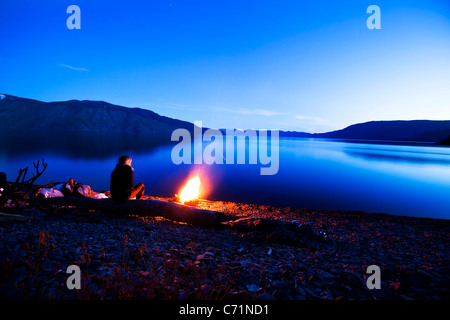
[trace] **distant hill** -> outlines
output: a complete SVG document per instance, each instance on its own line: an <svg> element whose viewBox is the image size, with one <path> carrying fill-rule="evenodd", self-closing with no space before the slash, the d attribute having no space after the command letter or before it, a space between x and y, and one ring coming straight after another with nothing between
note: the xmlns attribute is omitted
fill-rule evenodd
<svg viewBox="0 0 450 320"><path fill-rule="evenodd" d="M450 135L450 120L443 121L429 120L412 120L408 121L374 121L352 125L344 129L324 134L329 138L379 140L413 141L439 142L441 139Z"/></svg>
<svg viewBox="0 0 450 320"><path fill-rule="evenodd" d="M192 123L163 116L149 110L138 108L129 108L108 103L103 101L75 100L48 103L36 100L22 98L10 95L0 94L0 128L5 129L34 130L38 131L47 130L55 130L61 132L71 132L75 131L88 133L117 134L128 133L132 136L138 134L145 139L155 137L167 139L176 128L184 128L192 132L193 128ZM290 131L280 131L280 137L287 137L375 140L396 141L440 142L450 136L450 120L415 120L405 121L399 120L397 121L374 121L352 125L340 130L324 133L310 133Z"/></svg>
<svg viewBox="0 0 450 320"><path fill-rule="evenodd" d="M97 132L102 133L139 133L163 135L170 134L177 128L194 129L191 123L162 116L152 111L139 108L129 108L100 101L74 100L59 102L45 102L3 94L0 98L0 128L5 129L18 129L25 130L29 129L44 130Z"/></svg>
<svg viewBox="0 0 450 320"><path fill-rule="evenodd" d="M340 130L324 133L317 133L315 134L299 132L281 132L279 136L292 137L318 138L339 139L377 140L392 141L401 141L434 142L438 143L443 139L450 136L450 120L411 120L409 121L397 120L395 121L373 121L352 125Z"/></svg>

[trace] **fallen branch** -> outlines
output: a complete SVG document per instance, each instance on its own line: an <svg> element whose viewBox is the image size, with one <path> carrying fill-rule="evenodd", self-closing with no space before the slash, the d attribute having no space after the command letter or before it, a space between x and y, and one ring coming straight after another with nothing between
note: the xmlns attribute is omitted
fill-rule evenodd
<svg viewBox="0 0 450 320"><path fill-rule="evenodd" d="M9 199L14 203L14 205L18 206L20 202L28 202L28 194L34 187L34 183L45 171L48 165L42 158L42 169L40 169L40 162L38 159L37 163L33 162L34 167L36 172L32 173L32 177L25 181L26 176L28 172L28 166L23 169L19 169L18 175L14 183L10 184L6 183L6 174L1 172L0 177L0 181L1 183L0 188L4 189L0 194L0 207L2 207L6 204Z"/></svg>
<svg viewBox="0 0 450 320"><path fill-rule="evenodd" d="M118 214L127 214L143 216L160 216L175 221L189 223L197 225L212 227L221 227L223 222L236 219L235 217L219 212L205 210L172 202L152 199L144 200L130 200L120 203L115 202L113 199L98 199L75 197L57 197L53 198L35 199L30 203L34 205L44 205L49 204L67 206L74 206L97 210L105 211Z"/></svg>
<svg viewBox="0 0 450 320"><path fill-rule="evenodd" d="M1 212L0 213L0 222L27 222L31 220L33 218L31 217L27 217L22 215L14 214L9 214Z"/></svg>

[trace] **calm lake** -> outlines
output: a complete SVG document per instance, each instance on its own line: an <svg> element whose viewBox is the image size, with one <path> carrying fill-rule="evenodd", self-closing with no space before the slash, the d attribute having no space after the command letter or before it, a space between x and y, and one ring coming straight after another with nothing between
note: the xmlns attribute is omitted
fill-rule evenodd
<svg viewBox="0 0 450 320"><path fill-rule="evenodd" d="M57 135L28 137L26 141L14 135L4 135L0 143L0 171L6 172L10 181L15 180L19 169L28 166L31 174L34 161L44 158L48 165L46 172L37 182L41 184L64 181L71 178L89 185L96 191L109 190L110 175L120 155L127 154L132 157L136 183L144 182L147 195L173 196L191 175L198 174L202 180L201 197L206 199L288 206L303 208L359 211L421 217L450 219L450 148L431 145L362 143L292 138L281 138L279 142L279 169L277 175L260 176L261 164L207 165L174 165L171 160L171 150L176 143L164 145L138 138L126 142L110 136L81 140L77 138L63 138ZM256 144L249 143L246 149L258 148Z"/></svg>

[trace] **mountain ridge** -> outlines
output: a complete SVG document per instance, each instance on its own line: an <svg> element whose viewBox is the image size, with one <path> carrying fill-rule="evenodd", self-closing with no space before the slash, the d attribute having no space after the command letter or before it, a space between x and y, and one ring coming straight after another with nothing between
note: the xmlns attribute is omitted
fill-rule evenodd
<svg viewBox="0 0 450 320"><path fill-rule="evenodd" d="M104 101L78 100L73 99L67 101L45 102L1 93L0 106L0 127L4 129L39 130L53 130L110 133L140 133L162 136L170 136L174 129L183 128L191 132L195 126L189 122L160 115L150 110L135 107L131 108L113 104ZM437 143L450 136L450 120L381 120L354 124L342 129L323 133L311 133L292 131L280 131L280 137L290 137L367 140L432 142Z"/></svg>
<svg viewBox="0 0 450 320"><path fill-rule="evenodd" d="M7 129L42 129L72 131L131 133L145 133L162 134L171 132L177 128L185 128L192 131L193 126L189 122L162 116L150 110L139 108L129 108L102 101L82 100L74 100L51 102L47 102L8 95L0 101L0 127Z"/></svg>
<svg viewBox="0 0 450 320"><path fill-rule="evenodd" d="M337 139L372 140L384 141L431 142L438 142L450 136L450 120L377 120L354 124L342 129L324 133L307 133L287 131L280 132L280 136L291 137L318 138Z"/></svg>

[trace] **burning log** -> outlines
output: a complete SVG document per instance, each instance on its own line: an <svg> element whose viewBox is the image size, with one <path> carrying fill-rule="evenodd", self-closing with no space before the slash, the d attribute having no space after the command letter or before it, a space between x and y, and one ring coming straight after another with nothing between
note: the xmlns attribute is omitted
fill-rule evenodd
<svg viewBox="0 0 450 320"><path fill-rule="evenodd" d="M160 216L175 221L189 223L197 225L212 227L222 227L221 222L235 220L236 218L220 212L210 211L173 202L153 199L143 200L129 200L125 202L118 203L112 199L98 199L75 197L57 197L53 198L35 199L31 202L35 205L47 205L51 204L56 205L84 207L118 214L129 214L143 216Z"/></svg>
<svg viewBox="0 0 450 320"><path fill-rule="evenodd" d="M198 203L199 192L200 184L200 178L197 176L188 181L185 186L181 189L180 195L176 195L176 197L179 201L180 202L184 204L196 206Z"/></svg>

